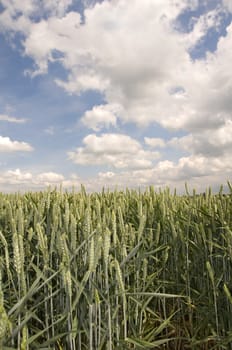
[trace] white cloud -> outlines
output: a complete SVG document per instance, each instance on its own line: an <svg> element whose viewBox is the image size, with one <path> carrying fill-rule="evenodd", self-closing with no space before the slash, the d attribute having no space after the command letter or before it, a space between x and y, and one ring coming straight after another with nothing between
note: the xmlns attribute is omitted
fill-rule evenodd
<svg viewBox="0 0 232 350"><path fill-rule="evenodd" d="M105 172L100 172L98 175L100 178L110 180L116 175L114 172L109 172L109 171L107 172L103 173Z"/></svg>
<svg viewBox="0 0 232 350"><path fill-rule="evenodd" d="M160 156L158 152L153 152L144 150L138 141L126 135L118 134L102 134L101 136L97 136L94 134L90 134L83 139L84 147L79 147L74 151L68 153L69 159L73 161L74 163L84 165L107 165L118 169L131 168L129 169L138 168L148 168L152 166L152 162Z"/></svg>
<svg viewBox="0 0 232 350"><path fill-rule="evenodd" d="M24 123L28 120L21 118L17 118L3 114L0 114L0 121L6 121L12 123Z"/></svg>
<svg viewBox="0 0 232 350"><path fill-rule="evenodd" d="M145 137L144 140L147 145L151 147L156 148L158 147L161 148L165 147L166 143L163 139L159 138L153 138Z"/></svg>
<svg viewBox="0 0 232 350"><path fill-rule="evenodd" d="M34 189L34 190L43 189L49 186L59 186L61 183L64 188L71 188L74 186L78 191L82 183L88 191L100 191L103 187L112 189L129 187L130 188L146 187L153 184L156 188L170 186L172 190L175 188L180 192L184 192L184 182L188 182L191 187L195 187L199 191L204 191L210 185L214 190L218 189L219 184L226 184L226 181L231 178L232 170L232 157L230 153L219 158L194 155L180 158L177 162L162 160L152 167L139 169L115 169L115 171L101 171L96 176L89 178L81 178L75 174L67 177L61 174L52 172L38 173L27 171L23 171L19 169L0 172L0 191L10 191Z"/></svg>
<svg viewBox="0 0 232 350"><path fill-rule="evenodd" d="M29 33L30 29L31 22L29 18L23 15L15 17L16 13L15 15L14 11L11 14L11 9L9 6L7 9L0 14L0 32L10 32L11 36L13 32L20 32L25 33L25 35Z"/></svg>
<svg viewBox="0 0 232 350"><path fill-rule="evenodd" d="M23 172L19 169L15 169L17 170L9 170L0 175L0 183L15 184L29 184L32 179L32 174L29 172Z"/></svg>
<svg viewBox="0 0 232 350"><path fill-rule="evenodd" d="M1 4L3 7L13 18L21 16L30 17L35 15L38 16L42 16L46 13L48 15L60 16L64 15L69 6L72 4L72 0L38 0L40 1L32 0L1 0Z"/></svg>
<svg viewBox="0 0 232 350"><path fill-rule="evenodd" d="M89 128L93 129L94 131L98 131L103 128L110 128L108 127L113 126L115 127L117 123L117 115L119 115L120 111L119 107L115 105L99 105L94 107L92 108L94 109L86 111L84 115L81 119L82 123Z"/></svg>
<svg viewBox="0 0 232 350"><path fill-rule="evenodd" d="M220 157L227 153L232 154L232 120L226 120L224 124L216 129L208 130L202 130L201 132L197 132L193 134L190 134L180 138L174 138L169 141L168 145L180 148L190 153L202 155L210 157Z"/></svg>
<svg viewBox="0 0 232 350"><path fill-rule="evenodd" d="M48 11L51 15L55 16L55 15L60 17L64 15L69 7L73 2L73 0L42 0L43 5L44 9L44 13Z"/></svg>
<svg viewBox="0 0 232 350"><path fill-rule="evenodd" d="M83 24L80 14L76 12L67 12L69 1L64 3L63 16L53 14L46 20L28 24L22 23L22 30L25 35L24 47L26 55L32 57L38 66L32 75L47 73L48 63L58 59L69 74L66 82L56 79L56 83L68 91L66 92L79 94L87 90L97 90L103 94L107 106L118 105L121 111L118 117L124 122L133 122L139 125L148 125L155 122L166 128L178 130L182 129L191 132L196 129L209 128L216 128L227 119L231 119L231 103L230 94L232 82L230 71L232 34L230 25L227 29L227 35L220 38L216 52L212 54L208 54L205 59L192 61L188 50L193 47L213 28L219 28L223 17L223 8L219 6L199 17L190 33L177 32L173 24L178 16L188 8L196 9L200 2L185 0L143 0L133 0L133 7L129 1L117 0L101 2L84 10L85 20ZM103 116L99 116L100 111L93 108L83 119L87 126L97 130L101 127ZM13 20L16 32L19 29L19 19ZM107 119L115 125L115 119L113 115L108 115ZM47 6L55 7L55 1L50 1ZM20 2L14 1L14 7L18 8ZM60 52L60 57L56 58L53 52ZM95 122L90 121L90 115L94 116ZM10 29L14 30L13 23Z"/></svg>
<svg viewBox="0 0 232 350"><path fill-rule="evenodd" d="M84 24L78 12L67 12L71 1L43 1L37 22L33 22L33 16L38 9L39 1L25 0L3 0L2 3L6 10L0 14L0 30L20 31L24 36L23 44L25 54L34 60L36 68L32 75L47 73L49 64L58 61L68 73L67 81L56 80L57 84L71 94L79 94L88 90L94 90L101 93L105 104L93 108L85 112L82 118L83 124L94 131L117 126L118 120L144 126L151 125L155 122L168 129L187 131L188 135L166 142L159 138L146 137L144 141L149 150L144 149L139 142L127 135L117 134L87 135L83 141L83 146L69 153L69 159L75 163L85 165L108 165L116 171L100 172L97 180L100 184L107 180L111 184L149 184L155 181L158 184L177 184L184 179L193 179L197 184L199 180L207 185L212 176L218 181L225 180L225 176L231 175L232 131L232 101L231 97L232 81L231 67L232 57L232 24L228 25L225 34L219 38L215 52L207 52L204 58L192 60L189 53L211 31L221 29L225 8L232 12L231 1L223 0L224 8L220 4L214 9L196 19L192 29L189 33L176 30L176 18L188 8L196 9L200 2L196 0L133 0L133 6L130 1L120 0L103 1L95 6L95 1L84 1L86 6ZM175 147L184 150L188 155L175 163L165 159L154 165L159 153L151 151L151 147ZM31 150L31 145L0 137L0 150ZM38 183L50 181L41 175L37 178ZM85 180L89 187L98 184L93 180ZM62 182L71 183L71 179L58 177ZM48 11L46 19L41 17L44 9Z"/></svg>
<svg viewBox="0 0 232 350"><path fill-rule="evenodd" d="M227 180L231 178L232 170L232 157L230 155L219 158L210 158L202 156L192 156L180 158L176 163L174 162L165 160L160 162L152 168L139 170L126 171L122 171L118 173L100 172L95 180L88 184L91 190L94 190L94 186L100 189L103 185L111 187L109 188L119 187L123 188L128 187L132 188L145 187L153 184L156 188L169 186L173 189L175 188L181 192L184 192L184 182L188 182L192 187L196 187L198 191L203 191L210 185L216 190L220 184L225 184Z"/></svg>
<svg viewBox="0 0 232 350"><path fill-rule="evenodd" d="M47 184L48 183L60 183L64 180L64 176L63 175L52 172L47 172L45 173L40 173L36 178L36 182Z"/></svg>
<svg viewBox="0 0 232 350"><path fill-rule="evenodd" d="M190 31L187 35L183 37L186 43L186 47L190 49L194 47L196 45L206 36L209 31L209 30L213 29L215 31L219 31L223 21L224 17L224 9L219 6L214 9L205 13L199 17L195 18L192 18L192 22L194 23L192 31Z"/></svg>
<svg viewBox="0 0 232 350"><path fill-rule="evenodd" d="M223 3L226 8L232 13L232 4L231 0L223 0Z"/></svg>
<svg viewBox="0 0 232 350"><path fill-rule="evenodd" d="M48 63L58 59L54 57L54 52L61 52L59 61L69 73L67 81L55 80L58 84L70 93L80 93L90 89L100 91L104 96L107 106L115 105L120 106L121 112L118 117L125 122L132 122L142 125L148 125L153 122L157 122L165 128L191 130L198 128L218 127L226 118L230 118L230 93L232 78L230 73L231 51L231 28L227 28L228 33L226 37L220 39L217 50L214 54L208 54L205 59L193 62L187 50L192 47L212 29L220 27L222 16L222 8L218 7L198 18L191 32L187 35L174 29L172 23L186 8L197 8L198 1L144 0L134 0L132 7L129 1L119 0L115 1L105 1L85 10L85 22L81 25L81 16L76 12L69 12L60 17L51 16L46 20L31 24L26 31L22 25L26 37L23 44L25 48L25 54L33 58L38 67L34 75L45 73L48 67ZM95 122L91 122L87 115L83 119L87 125L97 130L101 127L99 112L93 109L89 116L94 114ZM107 115L110 122L115 123L115 117ZM181 88L178 93L172 93L176 88ZM201 91L208 91L205 95Z"/></svg>
<svg viewBox="0 0 232 350"><path fill-rule="evenodd" d="M0 152L8 152L25 151L31 151L33 150L32 146L25 142L13 141L8 137L6 137L0 136Z"/></svg>
<svg viewBox="0 0 232 350"><path fill-rule="evenodd" d="M97 74L94 70L88 70L81 72L78 71L78 69L73 68L71 73L70 73L68 77L68 81L63 81L59 79L55 79L56 84L61 87L65 89L69 94L76 94L80 95L81 93L86 91L89 90L93 90L104 93L109 85L109 81L108 79L103 77L101 74ZM46 67L47 69L47 65L46 63Z"/></svg>
<svg viewBox="0 0 232 350"><path fill-rule="evenodd" d="M22 14L29 16L34 12L37 6L36 7L36 2L31 0L2 0L1 3L1 4L9 13L12 17Z"/></svg>
<svg viewBox="0 0 232 350"><path fill-rule="evenodd" d="M85 8L91 8L93 7L98 3L102 2L104 0L81 0L81 1Z"/></svg>
<svg viewBox="0 0 232 350"><path fill-rule="evenodd" d="M9 191L13 192L17 190L28 190L30 189L37 190L46 188L48 186L57 186L61 185L65 188L70 188L74 186L80 187L81 182L78 176L72 175L68 178L66 178L61 174L53 172L49 172L37 173L29 171L22 170L18 168L19 169L12 170L0 171L0 191Z"/></svg>

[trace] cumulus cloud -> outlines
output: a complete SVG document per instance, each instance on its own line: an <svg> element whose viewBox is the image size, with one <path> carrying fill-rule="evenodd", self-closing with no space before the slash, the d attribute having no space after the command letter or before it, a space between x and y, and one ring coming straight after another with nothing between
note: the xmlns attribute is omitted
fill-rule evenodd
<svg viewBox="0 0 232 350"><path fill-rule="evenodd" d="M163 139L159 138L153 138L145 137L144 140L147 145L153 148L161 148L165 147L166 143Z"/></svg>
<svg viewBox="0 0 232 350"><path fill-rule="evenodd" d="M19 169L15 169L17 170L9 170L0 174L0 183L15 184L29 184L32 179L32 174L29 172L23 172Z"/></svg>
<svg viewBox="0 0 232 350"><path fill-rule="evenodd" d="M92 108L94 109L91 110L87 110L84 114L84 115L81 119L82 123L89 128L93 129L94 131L98 131L103 128L110 128L108 127L113 126L115 127L117 123L117 115L119 115L120 111L120 106L114 105L99 105Z"/></svg>
<svg viewBox="0 0 232 350"><path fill-rule="evenodd" d="M223 12L221 6L197 18L191 32L187 34L177 30L173 24L181 13L190 8L194 9L198 6L198 1L169 1L134 0L132 7L130 2L119 1L104 1L88 8L84 12L85 21L83 24L80 14L76 12L65 12L69 2L64 6L64 16L51 16L36 23L31 23L28 32L22 27L25 33L25 39L23 43L26 55L32 57L37 65L37 69L33 74L45 73L48 68L48 63L55 61L54 52L60 52L59 61L69 73L67 81L55 80L58 84L70 93L80 93L87 90L97 90L103 94L107 103L106 106L116 105L120 107L120 118L125 122L132 122L143 125L148 125L153 122L157 122L165 128L191 130L195 128L216 127L228 117L230 104L229 100L231 83L232 79L228 69L231 61L231 27L227 28L227 35L219 41L217 51L213 54L208 54L205 59L196 62L192 61L188 50L193 48L211 29L220 27ZM94 108L83 117L85 125L97 131L103 121L102 111ZM107 114L106 120L115 125L115 116ZM179 86L182 90L177 93L173 93ZM112 113L106 107L104 112ZM89 121L92 115L95 122ZM207 95L203 95L202 91L207 91ZM101 37L101 45L98 44Z"/></svg>
<svg viewBox="0 0 232 350"><path fill-rule="evenodd" d="M98 3L100 3L105 0L81 0L81 1L85 8L89 8L93 7Z"/></svg>
<svg viewBox="0 0 232 350"><path fill-rule="evenodd" d="M36 179L39 183L60 183L64 180L64 176L63 175L52 172L45 172L47 173L42 173L37 176Z"/></svg>
<svg viewBox="0 0 232 350"><path fill-rule="evenodd" d="M182 137L174 137L169 142L159 138L149 137L144 138L145 148L137 141L128 135L118 134L90 134L83 139L83 145L68 153L69 159L76 164L85 165L106 165L112 167L114 171L100 171L98 178L98 182L148 184L155 181L159 184L170 183L174 184L183 179L195 179L206 183L213 176L218 181L231 174L232 128L232 101L231 97L232 81L231 67L232 57L232 24L228 24L215 46L214 52L206 51L204 56L192 58L191 54L199 43L205 39L212 31L220 31L228 11L232 12L231 1L227 0L218 1L218 6L194 19L188 32L181 30L181 23L177 24L181 15L188 9L196 10L200 2L196 0L133 0L133 6L130 1L118 0L105 1L83 0L85 6L84 19L79 13L69 10L70 0L62 1L56 0L42 1L38 21L32 21L40 2L29 0L3 0L2 4L5 9L0 15L0 30L20 31L23 35L22 46L25 54L33 59L37 68L29 74L33 76L46 73L50 64L58 61L67 72L67 80L56 79L57 84L71 94L80 94L91 89L101 93L105 104L95 106L84 113L81 120L84 126L97 132L104 128L117 127L118 120L139 125L146 126L156 123L167 129L184 131L186 135ZM175 162L163 159L156 164L159 153L150 150L151 148L177 147L186 152L186 156ZM5 138L0 138L0 150L23 148L29 150L30 145ZM46 177L41 176L37 182L46 182ZM41 15L45 9L48 14L46 18ZM62 181L71 181L64 178L57 177Z"/></svg>
<svg viewBox="0 0 232 350"><path fill-rule="evenodd" d="M225 12L223 7L217 6L216 8L203 14L199 17L193 17L191 21L193 25L192 27L193 27L191 31L185 36L183 36L184 41L185 39L186 47L189 49L194 48L207 34L210 30L217 31L219 31L222 25L223 21L225 17Z"/></svg>
<svg viewBox="0 0 232 350"><path fill-rule="evenodd" d="M65 188L72 188L73 186L78 190L83 183L88 191L99 191L104 187L112 189L117 188L144 188L148 186L153 185L158 188L169 186L177 189L180 193L184 191L184 182L188 182L193 187L199 191L203 191L210 185L217 191L219 184L225 184L232 172L232 158L230 153L221 157L207 157L203 155L193 155L182 157L177 161L160 160L157 164L147 168L136 169L126 168L117 168L113 171L102 171L90 178L87 177L81 178L75 174L68 176L59 173L51 172L37 173L29 171L24 171L19 169L4 171L0 171L0 191L9 191L35 189L33 190L43 189L49 186L57 186L61 185Z"/></svg>
<svg viewBox="0 0 232 350"><path fill-rule="evenodd" d="M223 3L224 5L227 9L229 11L232 13L232 2L229 0L223 0Z"/></svg>
<svg viewBox="0 0 232 350"><path fill-rule="evenodd" d="M210 184L216 190L220 184L225 184L229 177L232 171L232 157L228 155L221 158L210 158L203 156L194 156L192 155L188 157L182 157L176 162L165 160L160 161L154 166L148 169L140 169L129 171L128 170L117 172L100 172L96 180L92 180L92 183L88 184L92 190L94 190L94 186L100 188L105 185L111 188L118 187L118 185L122 188L128 187L132 188L137 187L146 187L152 184L157 188L161 187L170 186L172 189L175 188L182 192L184 191L184 181L189 183L200 191L204 191Z"/></svg>
<svg viewBox="0 0 232 350"><path fill-rule="evenodd" d="M63 174L52 172L45 172L39 173L23 170L18 168L13 170L0 171L0 191L9 191L24 190L33 189L35 190L44 189L49 186L53 186L57 187L57 186L61 185L65 188L71 188L73 185L79 188L81 183L80 178L76 175L72 175L65 178Z"/></svg>
<svg viewBox="0 0 232 350"><path fill-rule="evenodd" d="M69 7L73 2L73 0L42 0L42 5L44 9L44 12L48 12L47 11L52 15L54 16L55 15L60 17L64 15Z"/></svg>
<svg viewBox="0 0 232 350"><path fill-rule="evenodd" d="M35 11L36 7L36 2L29 0L10 0L12 1L6 0L2 0L1 3L1 4L9 13L12 17L22 14L29 16Z"/></svg>
<svg viewBox="0 0 232 350"><path fill-rule="evenodd" d="M1 0L1 4L7 13L8 12L13 18L17 18L21 16L29 17L33 17L34 15L41 16L45 13L52 15L60 16L64 15L69 6L72 4L72 0L42 0L38 1L34 0Z"/></svg>
<svg viewBox="0 0 232 350"><path fill-rule="evenodd" d="M152 166L152 162L160 156L158 152L153 152L144 150L139 142L129 136L121 134L103 134L99 136L94 134L90 134L83 139L84 147L80 147L75 150L68 153L69 159L73 161L74 163L84 165L107 165L118 169L131 168L148 168Z"/></svg>
<svg viewBox="0 0 232 350"><path fill-rule="evenodd" d="M33 149L31 145L25 142L14 141L7 137L0 136L0 152L9 152L24 151L29 152L27 151L32 151Z"/></svg>
<svg viewBox="0 0 232 350"><path fill-rule="evenodd" d="M230 118L231 102L230 95L232 80L230 72L231 52L231 25L227 27L227 35L220 38L215 52L206 54L204 59L192 61L189 51L212 30L217 30L221 25L224 14L222 5L215 8L196 19L192 29L187 34L177 30L176 22L181 14L188 9L196 9L199 1L179 0L174 1L134 0L132 7L130 1L103 1L86 8L84 13L85 23L78 12L67 11L70 1L53 1L48 2L46 6L53 8L64 5L61 16L53 14L35 23L31 21L27 28L21 24L25 39L23 43L25 54L32 57L37 67L32 75L46 73L50 62L59 61L67 71L68 77L67 81L56 80L57 84L70 93L79 94L88 90L96 90L103 94L106 104L104 111L106 120L115 126L115 114L108 110L108 106L117 105L121 111L119 117L124 122L131 122L141 125L148 125L155 122L166 128L191 132L195 129L216 128ZM98 130L104 122L103 110L94 107L82 118L86 126ZM38 2L26 0L25 7L29 15ZM11 6L19 11L19 2L15 0L12 6L4 2L8 16L12 11ZM11 29L18 31L20 26L19 18L13 20ZM6 13L2 13L0 19L3 20ZM224 0L224 5L229 5L228 1ZM28 16L24 15L23 19L28 20ZM59 59L55 53L59 52ZM92 115L94 121L90 121Z"/></svg>
<svg viewBox="0 0 232 350"><path fill-rule="evenodd" d="M219 128L211 130L203 130L202 132L198 132L194 134L190 134L180 138L174 138L169 141L168 145L180 148L190 153L202 155L209 157L220 157L226 154L232 154L232 120L226 120L224 124L219 127Z"/></svg>

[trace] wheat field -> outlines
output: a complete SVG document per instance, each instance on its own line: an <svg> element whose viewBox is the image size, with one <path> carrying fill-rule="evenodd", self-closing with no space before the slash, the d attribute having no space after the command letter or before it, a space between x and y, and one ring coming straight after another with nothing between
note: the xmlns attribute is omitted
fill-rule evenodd
<svg viewBox="0 0 232 350"><path fill-rule="evenodd" d="M137 190L111 191L103 189L101 193L87 194L83 186L80 192L70 192L54 189L33 193L0 194L0 349L6 350L51 349L83 350L164 349L180 350L185 349L232 349L232 187L228 181L229 193L225 195L222 186L219 193L213 194L209 188L204 194L188 193L180 196L167 189L156 191L151 187L144 191Z"/></svg>

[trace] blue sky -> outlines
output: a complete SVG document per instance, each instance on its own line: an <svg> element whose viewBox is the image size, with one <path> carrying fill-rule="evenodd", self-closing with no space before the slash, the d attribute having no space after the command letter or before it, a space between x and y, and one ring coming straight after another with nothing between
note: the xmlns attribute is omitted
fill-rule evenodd
<svg viewBox="0 0 232 350"><path fill-rule="evenodd" d="M200 191L211 185L214 189L232 178L232 76L231 72L232 52L232 0L136 0L132 2L123 0L105 0L101 1L87 0L2 0L0 10L0 191L37 190L50 186L59 186L61 182L66 189L73 185L78 189L81 183L90 191L99 190L103 187L143 187L152 184L157 187L169 186L182 191L185 182Z"/></svg>

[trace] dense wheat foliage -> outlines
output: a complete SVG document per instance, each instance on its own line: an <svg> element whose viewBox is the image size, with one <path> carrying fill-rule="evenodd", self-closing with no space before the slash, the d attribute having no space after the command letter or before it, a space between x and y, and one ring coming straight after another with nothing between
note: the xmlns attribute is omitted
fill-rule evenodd
<svg viewBox="0 0 232 350"><path fill-rule="evenodd" d="M0 195L0 349L60 349L74 350L81 349L97 350L130 349L232 349L232 195L212 194L209 189L203 195L189 194L178 196L167 189L156 193L152 187L143 192L132 190L87 194L84 189L77 193L71 193L54 190L36 193Z"/></svg>

